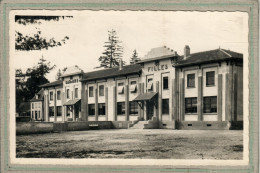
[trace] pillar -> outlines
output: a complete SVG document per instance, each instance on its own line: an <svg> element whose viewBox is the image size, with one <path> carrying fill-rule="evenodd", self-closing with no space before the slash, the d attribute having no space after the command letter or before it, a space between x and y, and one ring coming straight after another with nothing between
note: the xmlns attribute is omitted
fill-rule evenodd
<svg viewBox="0 0 260 173"><path fill-rule="evenodd" d="M233 104L232 109L233 109L232 113L233 111L234 119L232 120L237 121L237 87L238 85L237 80L238 82L237 78L237 74L235 73L234 73L233 78L233 101L232 99Z"/></svg>
<svg viewBox="0 0 260 173"><path fill-rule="evenodd" d="M54 104L54 120L56 123L57 119L57 108L56 99L57 101L56 96L56 90L54 90L54 96L53 94Z"/></svg>
<svg viewBox="0 0 260 173"><path fill-rule="evenodd" d="M105 87L105 120L108 121L108 87Z"/></svg>
<svg viewBox="0 0 260 173"><path fill-rule="evenodd" d="M185 107L184 91L184 78L181 78L180 81L180 120L183 121L184 121Z"/></svg>
<svg viewBox="0 0 260 173"><path fill-rule="evenodd" d="M138 83L137 88L138 95L142 94L141 93L141 83ZM142 109L140 108L142 107L138 106L138 111L139 117L143 118L141 114Z"/></svg>
<svg viewBox="0 0 260 173"><path fill-rule="evenodd" d="M97 86L96 84L95 91L95 96L94 94L95 98L95 121L98 121L98 91Z"/></svg>
<svg viewBox="0 0 260 173"><path fill-rule="evenodd" d="M61 98L62 112L62 120L64 123L66 114L65 109L66 106L63 106L65 102L65 96L64 92L61 91Z"/></svg>
<svg viewBox="0 0 260 173"><path fill-rule="evenodd" d="M158 92L157 90L158 94L158 105L157 109L159 117L158 115L158 117L161 122L162 120L162 87L161 82L157 81L156 83L156 87L158 87Z"/></svg>
<svg viewBox="0 0 260 173"><path fill-rule="evenodd" d="M49 122L49 95L50 94L46 95L46 121Z"/></svg>
<svg viewBox="0 0 260 173"><path fill-rule="evenodd" d="M198 96L197 107L198 117L198 121L202 121L203 119L203 78L202 76L198 76Z"/></svg>
<svg viewBox="0 0 260 173"><path fill-rule="evenodd" d="M116 121L117 121L117 95L116 90L117 92L117 87L115 86L113 86L113 91L114 103L114 107L113 111L114 109L113 114L114 112L113 120Z"/></svg>
<svg viewBox="0 0 260 173"><path fill-rule="evenodd" d="M172 106L172 115L170 115L170 121L175 120L177 120L176 111L177 113L177 98L176 94L177 90L176 92L177 88L176 79L172 79L172 91L170 96L172 99L171 108Z"/></svg>
<svg viewBox="0 0 260 173"><path fill-rule="evenodd" d="M85 109L86 107L85 112L85 121L88 121L88 114L89 116L88 109L88 97L89 97L88 93L88 89L86 89L84 95L85 93Z"/></svg>
<svg viewBox="0 0 260 173"><path fill-rule="evenodd" d="M161 114L159 118L159 109L161 109L161 93L159 93L159 81L156 81L156 85L157 99L157 108L154 108L154 116L158 118L160 121L162 117L161 118Z"/></svg>
<svg viewBox="0 0 260 173"><path fill-rule="evenodd" d="M125 85L125 121L129 121L129 85Z"/></svg>
<svg viewBox="0 0 260 173"><path fill-rule="evenodd" d="M226 102L225 111L226 119L227 121L231 121L232 120L231 111L231 88L232 90L231 86L230 75L228 74L226 74L226 83L225 90L226 88L226 93L225 104Z"/></svg>
<svg viewBox="0 0 260 173"><path fill-rule="evenodd" d="M217 103L217 107L218 121L222 121L222 74L218 74L218 90Z"/></svg>
<svg viewBox="0 0 260 173"><path fill-rule="evenodd" d="M72 105L72 115L73 121L76 121L75 114L75 105Z"/></svg>
<svg viewBox="0 0 260 173"><path fill-rule="evenodd" d="M144 103L143 101L142 105L143 103L142 107L143 105L143 109L139 109L141 110L140 115L143 119L144 117L144 106L145 108ZM144 83L141 83L141 89L140 93L143 94L144 94Z"/></svg>
<svg viewBox="0 0 260 173"><path fill-rule="evenodd" d="M86 119L86 104L85 106L86 102L85 99L86 101L85 89L85 85L86 84L82 83L81 92L81 113L79 118L81 118L84 122Z"/></svg>

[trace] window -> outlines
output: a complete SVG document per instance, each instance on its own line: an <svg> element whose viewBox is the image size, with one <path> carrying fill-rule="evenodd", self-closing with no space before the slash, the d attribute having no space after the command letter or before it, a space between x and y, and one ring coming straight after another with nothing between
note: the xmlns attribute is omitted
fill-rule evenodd
<svg viewBox="0 0 260 173"><path fill-rule="evenodd" d="M106 111L105 108L106 110L105 103L99 103L98 106L98 115L105 115L106 113Z"/></svg>
<svg viewBox="0 0 260 173"><path fill-rule="evenodd" d="M36 110L35 113L35 119L38 119L37 112Z"/></svg>
<svg viewBox="0 0 260 173"><path fill-rule="evenodd" d="M163 88L164 90L168 89L168 76L164 77L163 78Z"/></svg>
<svg viewBox="0 0 260 173"><path fill-rule="evenodd" d="M217 111L217 96L212 96L210 97L204 97L203 100L203 106L204 104L203 108L203 112L206 113L216 113Z"/></svg>
<svg viewBox="0 0 260 173"><path fill-rule="evenodd" d="M169 114L169 99L162 99L162 114Z"/></svg>
<svg viewBox="0 0 260 173"><path fill-rule="evenodd" d="M89 115L91 116L95 115L95 104L89 104L88 107Z"/></svg>
<svg viewBox="0 0 260 173"><path fill-rule="evenodd" d="M61 100L61 91L57 91L57 100Z"/></svg>
<svg viewBox="0 0 260 173"><path fill-rule="evenodd" d="M187 77L187 87L190 88L194 88L195 86L195 74L188 74Z"/></svg>
<svg viewBox="0 0 260 173"><path fill-rule="evenodd" d="M134 114L138 114L138 103L133 101L131 101L130 103L129 101L130 107L130 114L133 115Z"/></svg>
<svg viewBox="0 0 260 173"><path fill-rule="evenodd" d="M153 79L151 78L147 80L147 90L149 91L153 91Z"/></svg>
<svg viewBox="0 0 260 173"><path fill-rule="evenodd" d="M195 97L193 98L185 98L185 113L197 113L197 98Z"/></svg>
<svg viewBox="0 0 260 173"><path fill-rule="evenodd" d="M54 107L49 107L49 115L50 117L54 116Z"/></svg>
<svg viewBox="0 0 260 173"><path fill-rule="evenodd" d="M124 84L125 83L122 82L118 83L118 89L117 87L118 94L124 94Z"/></svg>
<svg viewBox="0 0 260 173"><path fill-rule="evenodd" d="M99 85L99 96L104 96L104 85Z"/></svg>
<svg viewBox="0 0 260 173"><path fill-rule="evenodd" d="M93 97L94 95L94 88L95 87L91 86L89 88L89 97Z"/></svg>
<svg viewBox="0 0 260 173"><path fill-rule="evenodd" d="M34 109L34 103L32 103L32 109Z"/></svg>
<svg viewBox="0 0 260 173"><path fill-rule="evenodd" d="M50 100L53 100L53 92L50 92Z"/></svg>
<svg viewBox="0 0 260 173"><path fill-rule="evenodd" d="M70 97L70 95L69 92L70 92L68 88L66 91L67 99L71 98Z"/></svg>
<svg viewBox="0 0 260 173"><path fill-rule="evenodd" d="M75 98L78 98L78 88L75 88Z"/></svg>
<svg viewBox="0 0 260 173"><path fill-rule="evenodd" d="M130 92L132 93L136 93L137 92L137 88L136 81L131 81L130 84Z"/></svg>
<svg viewBox="0 0 260 173"><path fill-rule="evenodd" d="M209 71L211 72L206 72L206 86L210 86L215 85L215 72L213 71Z"/></svg>
<svg viewBox="0 0 260 173"><path fill-rule="evenodd" d="M117 105L117 115L124 115L125 113L125 102L118 102Z"/></svg>
<svg viewBox="0 0 260 173"><path fill-rule="evenodd" d="M62 107L61 106L57 106L57 116L62 116Z"/></svg>

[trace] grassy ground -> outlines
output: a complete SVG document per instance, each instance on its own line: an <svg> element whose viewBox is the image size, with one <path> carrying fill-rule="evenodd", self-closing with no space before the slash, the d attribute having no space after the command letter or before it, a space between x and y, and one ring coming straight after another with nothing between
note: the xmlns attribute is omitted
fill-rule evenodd
<svg viewBox="0 0 260 173"><path fill-rule="evenodd" d="M16 150L18 158L134 158L157 159L243 159L243 148L242 131L207 130L165 130L161 129L145 130L138 130L105 130L77 131L60 133L38 134L17 136Z"/></svg>

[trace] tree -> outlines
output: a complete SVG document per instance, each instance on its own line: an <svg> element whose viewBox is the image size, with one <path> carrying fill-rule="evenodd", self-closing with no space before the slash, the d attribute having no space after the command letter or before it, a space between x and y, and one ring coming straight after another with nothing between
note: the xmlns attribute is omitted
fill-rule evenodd
<svg viewBox="0 0 260 173"><path fill-rule="evenodd" d="M44 37L41 36L42 32L36 27L37 30L35 34L30 35L25 35L19 31L15 31L15 49L18 50L22 51L37 50L47 49L50 47L56 47L66 43L66 41L70 39L68 38L70 37L66 36L62 39L59 41L55 40L54 38L48 39ZM15 21L17 24L24 25L28 25L30 24L39 26L41 23L41 21L51 21L51 20L55 21L59 21L60 18L64 19L66 18L70 18L73 16L24 16L16 15L15 17Z"/></svg>
<svg viewBox="0 0 260 173"><path fill-rule="evenodd" d="M56 80L60 80L62 75L67 69L67 67L66 67L61 70L59 69L56 75Z"/></svg>
<svg viewBox="0 0 260 173"><path fill-rule="evenodd" d="M118 66L119 66L119 62L121 57L122 57L123 52L123 48L121 44L121 41L118 40L118 37L116 31L112 29L111 31L108 31L108 41L104 43L105 50L104 51L102 56L100 56L98 60L100 61L100 66L96 68L102 68L100 67L107 68L112 68ZM124 61L123 63L125 63Z"/></svg>
<svg viewBox="0 0 260 173"><path fill-rule="evenodd" d="M28 101L33 98L35 94L39 92L41 88L38 86L45 84L49 82L46 76L49 72L55 68L55 65L51 65L50 62L48 62L42 57L38 63L37 65L32 68L28 68L24 74L21 69L17 69L16 72L16 105L18 105L22 102L24 101Z"/></svg>
<svg viewBox="0 0 260 173"><path fill-rule="evenodd" d="M141 60L138 56L138 54L136 50L134 50L131 58L130 59L130 64L134 64L138 62L138 61L142 61Z"/></svg>

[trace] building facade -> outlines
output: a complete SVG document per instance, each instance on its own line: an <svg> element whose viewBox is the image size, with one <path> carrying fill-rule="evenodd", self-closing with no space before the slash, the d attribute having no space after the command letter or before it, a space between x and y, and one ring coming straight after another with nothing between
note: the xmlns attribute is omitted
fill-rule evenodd
<svg viewBox="0 0 260 173"><path fill-rule="evenodd" d="M189 129L228 129L232 124L232 122L243 122L243 55L229 50L219 49L191 54L189 46L185 46L183 56L178 55L176 52L164 46L152 49L138 64L123 66L122 62L118 68L107 69L85 73L77 66L68 68L65 73L61 76L61 80L42 85L44 92L44 121L108 121L128 123L140 121L147 121L147 128L154 128Z"/></svg>

